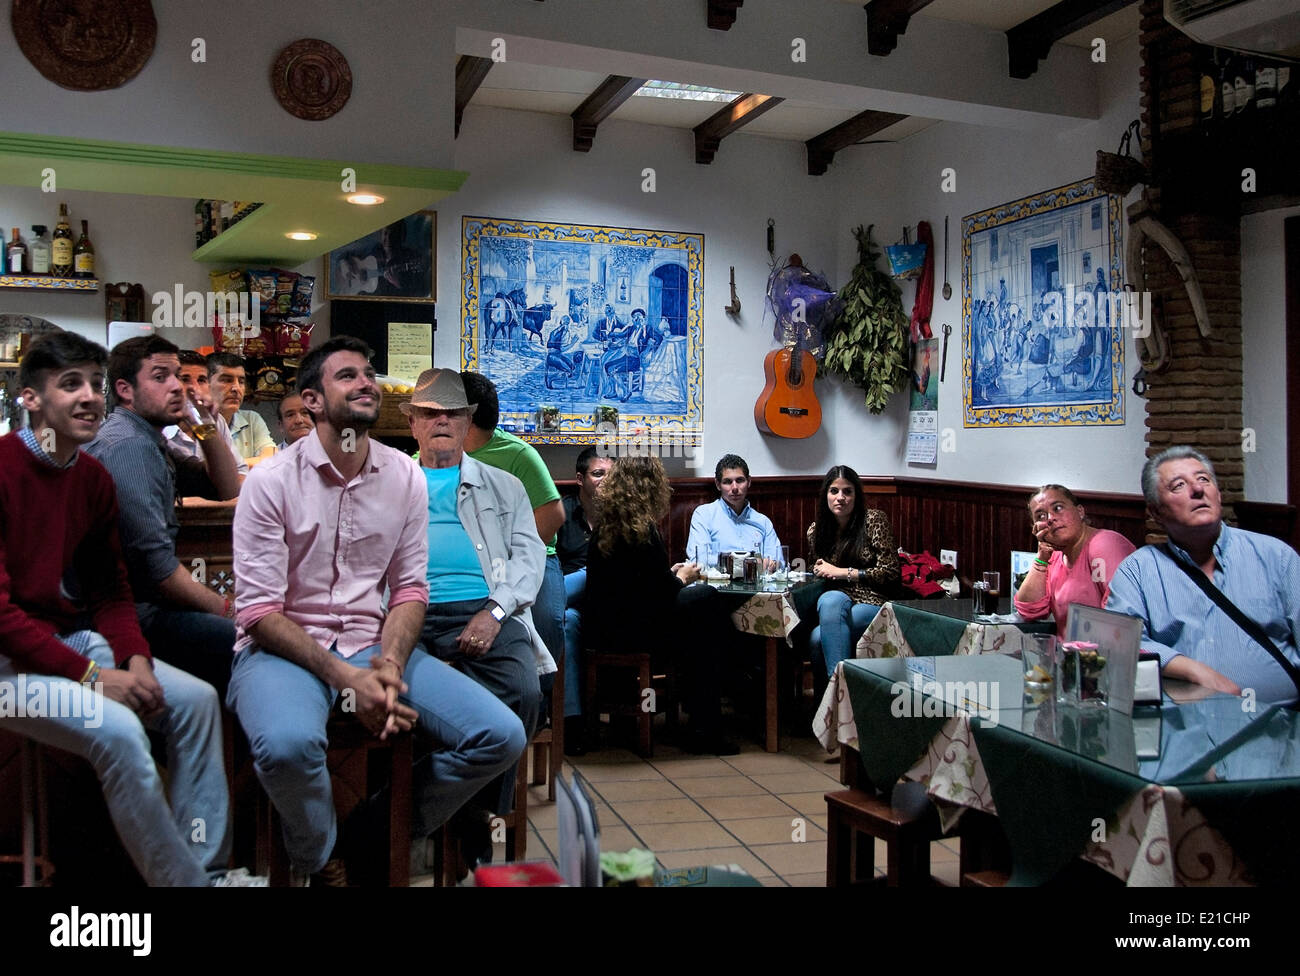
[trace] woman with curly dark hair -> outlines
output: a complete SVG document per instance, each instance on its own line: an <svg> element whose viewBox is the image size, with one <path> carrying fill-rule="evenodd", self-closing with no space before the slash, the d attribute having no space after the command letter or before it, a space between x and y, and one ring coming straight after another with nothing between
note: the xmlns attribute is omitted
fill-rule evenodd
<svg viewBox="0 0 1300 976"><path fill-rule="evenodd" d="M811 640L813 663L823 662L829 677L839 662L851 656L853 648L887 598L886 593L899 582L899 562L888 518L878 510L865 508L861 502L861 480L854 469L841 465L830 468L821 485L817 506L817 518L806 531L814 575L826 581L828 587L818 600L819 626L814 629Z"/></svg>
<svg viewBox="0 0 1300 976"><path fill-rule="evenodd" d="M706 586L686 586L700 577L701 569L694 563L671 564L656 523L668 512L671 489L661 462L655 457L618 458L600 486L601 518L589 541L587 586L583 616L583 640L589 647L630 653L649 652L659 662L675 657L683 675L679 685L692 723L688 751L721 755L736 754L739 749L722 738L719 675L724 650L736 635L718 592Z"/></svg>

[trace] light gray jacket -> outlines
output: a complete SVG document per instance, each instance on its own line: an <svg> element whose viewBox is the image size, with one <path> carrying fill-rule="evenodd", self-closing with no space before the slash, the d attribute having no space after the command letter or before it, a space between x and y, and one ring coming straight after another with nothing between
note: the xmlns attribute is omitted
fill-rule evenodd
<svg viewBox="0 0 1300 976"><path fill-rule="evenodd" d="M528 630L537 658L539 675L556 672L555 662L535 628L530 611L542 584L547 549L538 535L533 511L522 483L510 473L482 464L465 453L461 460L457 501L457 514L477 553L481 569L490 589L489 597L509 615L517 618Z"/></svg>

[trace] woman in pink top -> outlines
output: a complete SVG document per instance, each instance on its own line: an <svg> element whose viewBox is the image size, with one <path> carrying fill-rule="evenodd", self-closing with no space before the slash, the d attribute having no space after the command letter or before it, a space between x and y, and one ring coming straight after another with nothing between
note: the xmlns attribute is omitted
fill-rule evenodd
<svg viewBox="0 0 1300 976"><path fill-rule="evenodd" d="M1030 499L1029 508L1033 533L1038 543L1038 555L1014 598L1014 608L1024 619L1039 619L1051 613L1057 624L1058 635L1065 636L1069 606L1074 602L1098 608L1104 606L1109 590L1109 584L1120 562L1136 549L1122 534L1087 525L1084 509L1069 489L1055 484L1042 486Z"/></svg>

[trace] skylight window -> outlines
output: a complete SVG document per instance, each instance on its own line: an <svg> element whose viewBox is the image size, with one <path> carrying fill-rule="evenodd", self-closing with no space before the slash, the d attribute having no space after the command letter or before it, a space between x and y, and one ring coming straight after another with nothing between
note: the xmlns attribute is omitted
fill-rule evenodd
<svg viewBox="0 0 1300 976"><path fill-rule="evenodd" d="M701 86L664 81L650 80L635 92L636 96L667 98L715 102L731 102L743 93Z"/></svg>

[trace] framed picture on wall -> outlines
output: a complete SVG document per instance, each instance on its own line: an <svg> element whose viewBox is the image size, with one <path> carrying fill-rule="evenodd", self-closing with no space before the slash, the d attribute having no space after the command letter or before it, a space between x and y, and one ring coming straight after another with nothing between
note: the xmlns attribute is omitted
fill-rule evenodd
<svg viewBox="0 0 1300 976"><path fill-rule="evenodd" d="M429 302L436 298L436 211L419 211L392 223L358 240L330 252L326 260L325 276L328 284L327 298L334 299L388 301Z"/></svg>
<svg viewBox="0 0 1300 976"><path fill-rule="evenodd" d="M502 426L537 444L594 444L612 435L654 438L662 450L697 445L703 429L703 234L467 216L462 218L461 365L493 379L499 394ZM616 410L616 422L601 418Z"/></svg>
<svg viewBox="0 0 1300 976"><path fill-rule="evenodd" d="M1123 424L1125 416L1122 198L1101 192L1090 178L963 217L962 223L964 427L995 427Z"/></svg>

